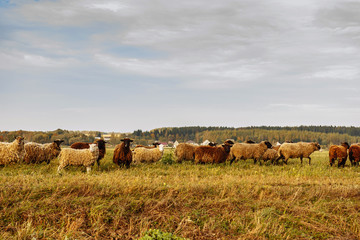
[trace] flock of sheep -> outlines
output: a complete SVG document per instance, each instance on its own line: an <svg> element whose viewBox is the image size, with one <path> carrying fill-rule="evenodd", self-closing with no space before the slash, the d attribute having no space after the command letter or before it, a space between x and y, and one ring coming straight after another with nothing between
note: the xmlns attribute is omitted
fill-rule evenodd
<svg viewBox="0 0 360 240"><path fill-rule="evenodd" d="M210 143L206 146L196 146L191 144L183 143L179 144L175 150L175 155L177 162L188 161L192 161L197 164L212 163L212 164L225 162L229 160L231 165L236 160L242 160L253 159L254 163L264 161L271 161L274 165L281 159L286 165L289 158L300 158L302 164L304 158L309 158L309 165L311 161L310 155L315 151L320 150L320 145L315 142L300 142L296 143L288 142L274 146L269 141L264 141L257 143L250 141L243 143L236 143L232 140L227 140L222 144L218 145L214 143ZM57 140L52 143L42 144L31 142L25 143L23 137L17 137L13 142L9 143L0 142L0 165L23 162L28 163L40 163L44 162L48 163L57 156L59 160L58 173L61 173L62 169L68 166L85 166L89 174L96 161L99 168L100 164L100 160L105 156L106 150L105 141L101 139L97 140L93 143L86 143L80 142L72 144L70 148L59 148L63 140ZM129 168L131 163L135 164L145 162L157 162L162 158L164 149L162 144L154 143L153 146L146 146L138 145L133 149L130 148L133 140L124 137L121 144L116 145L113 156L113 161L115 164ZM352 165L358 165L360 158L360 144L356 144L350 145L346 142L339 145L332 145L329 150L329 159L331 167L337 159L338 161L338 167L344 166L348 156Z"/></svg>
<svg viewBox="0 0 360 240"><path fill-rule="evenodd" d="M309 158L309 165L311 161L310 155L315 151L320 150L320 145L317 143L307 143L303 142L295 143L284 143L274 147L269 141L263 141L259 143L255 143L252 141L248 141L244 143L235 143L231 140L226 140L223 145L217 146L196 146L184 143L178 145L175 151L176 156L178 161L188 160L192 160L196 163L221 163L230 160L230 165L236 160L242 160L253 159L255 163L262 160L265 162L270 161L273 163L277 163L281 158L286 165L289 158L300 158L302 164L303 158Z"/></svg>

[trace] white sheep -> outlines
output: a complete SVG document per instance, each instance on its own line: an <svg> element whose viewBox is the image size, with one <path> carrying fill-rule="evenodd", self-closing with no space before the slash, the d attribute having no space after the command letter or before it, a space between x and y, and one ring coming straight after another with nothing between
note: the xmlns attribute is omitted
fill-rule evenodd
<svg viewBox="0 0 360 240"><path fill-rule="evenodd" d="M0 165L5 165L13 163L17 163L23 161L25 153L24 144L24 138L22 137L17 137L13 142L9 143L4 142L0 142Z"/></svg>
<svg viewBox="0 0 360 240"><path fill-rule="evenodd" d="M300 158L301 162L302 165L303 161L303 158L308 158L309 160L309 166L311 162L311 160L310 155L315 151L317 151L321 149L320 145L316 142L300 142L296 143L283 143L280 147L278 151L278 158L276 161L278 163L279 159L283 159L283 161L286 165L289 158Z"/></svg>
<svg viewBox="0 0 360 240"><path fill-rule="evenodd" d="M68 166L85 166L88 174L91 170L91 166L93 166L99 155L99 149L97 145L95 144L90 144L88 149L74 149L70 148L62 149L58 157L59 158L59 162L58 173L62 173L61 172L62 169Z"/></svg>
<svg viewBox="0 0 360 240"><path fill-rule="evenodd" d="M134 149L133 154L133 162L136 163L134 164L143 162L150 163L156 162L158 161L162 158L164 147L163 145L159 145L157 148L149 149L141 147L139 148Z"/></svg>
<svg viewBox="0 0 360 240"><path fill-rule="evenodd" d="M255 164L256 163L258 159L261 165L261 160L263 155L267 149L272 147L271 143L267 141L263 141L257 144L253 143L235 143L232 147L229 155L230 163L231 165L234 160L236 160L243 159L241 160L253 159Z"/></svg>
<svg viewBox="0 0 360 240"><path fill-rule="evenodd" d="M25 152L24 162L27 163L41 163L45 161L48 165L50 161L58 156L61 150L60 145L63 141L64 140L56 140L52 143L41 144L33 142L29 142L24 145L26 153Z"/></svg>

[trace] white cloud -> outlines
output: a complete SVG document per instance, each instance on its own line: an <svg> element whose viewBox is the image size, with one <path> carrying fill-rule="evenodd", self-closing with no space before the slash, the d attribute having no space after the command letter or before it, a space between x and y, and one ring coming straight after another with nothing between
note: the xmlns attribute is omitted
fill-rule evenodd
<svg viewBox="0 0 360 240"><path fill-rule="evenodd" d="M87 6L91 9L99 9L106 10L114 12L119 12L117 11L122 10L126 8L126 6L125 5L118 2L102 2L98 3L93 3Z"/></svg>
<svg viewBox="0 0 360 240"><path fill-rule="evenodd" d="M324 68L324 70L314 73L311 77L317 78L330 79L328 78L332 79L351 80L358 79L360 76L358 68L357 68L350 66L329 66Z"/></svg>
<svg viewBox="0 0 360 240"><path fill-rule="evenodd" d="M0 69L7 70L21 70L19 71L25 70L24 68L36 67L37 68L57 68L72 67L76 64L78 64L77 60L70 58L51 58L39 55L26 53L27 52L11 51L0 52Z"/></svg>

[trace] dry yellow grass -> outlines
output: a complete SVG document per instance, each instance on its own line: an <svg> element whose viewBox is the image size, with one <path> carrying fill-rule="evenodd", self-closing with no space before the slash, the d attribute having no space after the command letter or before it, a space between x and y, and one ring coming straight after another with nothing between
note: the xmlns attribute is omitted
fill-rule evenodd
<svg viewBox="0 0 360 240"><path fill-rule="evenodd" d="M66 170L62 176L56 175L57 159L49 165L16 165L0 168L0 238L5 239L107 239L136 239L149 229L158 229L191 239L356 239L360 239L360 169L349 167L349 161L344 169L328 166L327 152L315 152L312 157L312 165L305 164L301 167L299 159L289 160L289 164L281 166L263 165L254 165L252 161L241 161L233 164L209 165L194 165L189 163L166 165L160 162L155 164L143 164L127 169L120 169L111 162L112 151L108 150L100 170L95 170L88 176L83 169L73 167Z"/></svg>

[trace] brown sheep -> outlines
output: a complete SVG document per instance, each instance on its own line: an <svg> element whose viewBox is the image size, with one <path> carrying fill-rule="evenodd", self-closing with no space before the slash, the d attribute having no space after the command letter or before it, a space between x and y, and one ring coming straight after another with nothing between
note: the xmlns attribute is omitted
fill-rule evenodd
<svg viewBox="0 0 360 240"><path fill-rule="evenodd" d="M299 142L297 143L283 143L280 147L278 153L279 156L276 161L277 162L281 159L283 159L283 161L286 165L289 158L300 158L301 162L301 165L303 162L303 158L308 158L309 160L309 165L311 164L311 160L310 155L315 151L321 150L320 149L320 145L316 142L309 142L311 143L303 142Z"/></svg>
<svg viewBox="0 0 360 240"><path fill-rule="evenodd" d="M262 157L262 159L264 162L269 161L271 161L271 163L274 163L278 157L278 151L274 149L274 147L272 148L268 148L265 152Z"/></svg>
<svg viewBox="0 0 360 240"><path fill-rule="evenodd" d="M195 163L221 163L225 162L229 155L231 146L227 144L222 144L224 145L216 147L208 146L200 146L195 149Z"/></svg>
<svg viewBox="0 0 360 240"><path fill-rule="evenodd" d="M190 144L184 143L180 143L176 148L174 153L178 162L186 161L193 161L195 157L195 150L197 146Z"/></svg>
<svg viewBox="0 0 360 240"><path fill-rule="evenodd" d="M360 145L358 144L352 144L349 149L349 159L352 165L352 166L356 166L359 165L360 159Z"/></svg>
<svg viewBox="0 0 360 240"><path fill-rule="evenodd" d="M99 149L99 156L97 160L97 164L99 168L100 166L100 160L103 159L106 153L106 145L104 144L108 143L104 140L102 139L98 139L94 141L95 145L96 143ZM70 147L74 149L89 149L89 147L90 143L80 142L74 142Z"/></svg>
<svg viewBox="0 0 360 240"><path fill-rule="evenodd" d="M55 158L59 155L61 150L60 146L63 141L64 143L64 140L56 140L52 143L41 144L33 142L29 142L24 145L25 149L25 151L24 162L29 164L32 163L40 163L45 162L49 164L51 160Z"/></svg>
<svg viewBox="0 0 360 240"><path fill-rule="evenodd" d="M349 144L346 142L345 142L340 145L334 145L330 146L329 151L329 158L330 166L332 166L333 165L335 160L338 160L338 167L340 167L342 165L344 168L347 158L348 154L347 151L349 148Z"/></svg>
<svg viewBox="0 0 360 240"><path fill-rule="evenodd" d="M126 168L129 168L132 161L132 152L130 148L130 144L134 141L128 138L125 138L121 140L122 142L122 143L115 146L113 157L113 162L121 167L122 166L126 166Z"/></svg>
<svg viewBox="0 0 360 240"><path fill-rule="evenodd" d="M259 159L261 165L261 160L263 155L267 149L272 147L271 143L267 141L263 141L257 144L253 143L235 143L231 149L229 157L230 161L231 165L235 159L236 160L243 159L241 160L253 159L255 164Z"/></svg>

